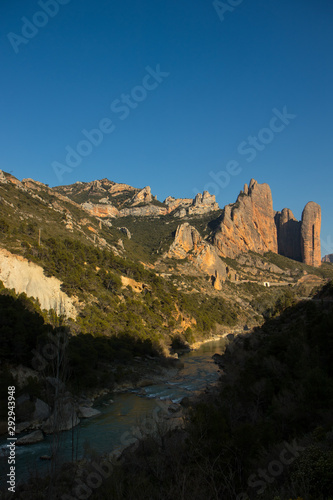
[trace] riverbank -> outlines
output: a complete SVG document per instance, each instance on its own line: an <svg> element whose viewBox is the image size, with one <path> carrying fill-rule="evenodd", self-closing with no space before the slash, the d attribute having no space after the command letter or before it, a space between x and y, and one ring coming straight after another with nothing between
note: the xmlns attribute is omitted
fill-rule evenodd
<svg viewBox="0 0 333 500"><path fill-rule="evenodd" d="M124 453L131 453L131 446L139 448L142 438L148 438L148 442L160 439L174 429L179 437L183 436L188 408L193 406L198 396L209 392L217 382L220 375L218 369L212 358L214 353L224 351L224 341L216 340L210 343L206 341L200 348L181 355L179 360L172 360L172 366L163 367L159 358L147 360L143 357L130 364L137 375L137 381L117 384L112 391L105 387L90 394L87 390L84 395L94 397L92 406L101 412L94 417L84 418L74 429L60 433L61 439L61 462L70 463L72 455L72 446L75 441L75 458L89 461L90 457L103 455L116 460ZM40 460L40 456L51 456L53 435L46 435L43 441L35 444L17 448L17 477L24 481L39 474L42 479L48 472L51 461ZM146 376L138 377L140 373ZM6 445L4 437L2 444Z"/></svg>
<svg viewBox="0 0 333 500"><path fill-rule="evenodd" d="M244 333L245 333L249 330L244 330L244 328L238 327L234 328L229 328L225 331L199 341L197 341L190 345L191 350L196 350L200 348L203 345L207 343L221 340L226 339L227 339L229 335L237 336L238 335Z"/></svg>

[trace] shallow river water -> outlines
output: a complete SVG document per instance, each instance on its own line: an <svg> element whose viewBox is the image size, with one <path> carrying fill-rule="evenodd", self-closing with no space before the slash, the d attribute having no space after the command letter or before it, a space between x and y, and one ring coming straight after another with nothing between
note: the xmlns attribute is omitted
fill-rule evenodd
<svg viewBox="0 0 333 500"><path fill-rule="evenodd" d="M94 407L101 411L101 415L88 419L81 419L81 423L75 428L75 440L78 444L74 457L82 458L87 450L95 450L97 454L108 453L124 442L124 436L130 436L131 432L145 416L152 414L160 400L166 400L178 403L185 397L204 391L206 387L216 382L219 377L218 367L212 359L213 353L222 353L226 341L222 339L202 344L197 350L186 353L179 357L185 366L178 373L161 383L123 393L109 394ZM44 455L51 455L51 445L53 438L52 435L46 437L44 441L32 445L16 447L16 482L25 481L30 474L46 472L50 463L39 458ZM72 431L61 432L61 456L63 461L71 461L72 453ZM1 484L3 488L3 479L8 472L7 458L3 457L0 461L0 474L2 479ZM0 454L6 447L6 437L0 440ZM114 403L109 403L111 398Z"/></svg>

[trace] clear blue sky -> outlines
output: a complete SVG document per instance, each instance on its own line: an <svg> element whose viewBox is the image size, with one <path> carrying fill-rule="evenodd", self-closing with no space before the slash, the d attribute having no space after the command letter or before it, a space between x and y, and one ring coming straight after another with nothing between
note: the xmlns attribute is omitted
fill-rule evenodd
<svg viewBox="0 0 333 500"><path fill-rule="evenodd" d="M316 201L322 205L322 253L333 253L332 216L333 212L332 181L333 2L329 0L224 0L235 6L225 11L215 9L212 1L202 0L95 0L13 1L0 4L1 49L0 138L0 168L20 178L31 177L54 186L105 177L139 187L149 185L161 201L167 196L190 197L206 188L216 195L220 206L233 202L244 183L252 177L271 186L275 210L290 207L298 219L307 201ZM66 162L67 146L76 150L79 143L82 155L76 157L77 167ZM89 139L82 133L101 126L103 131ZM285 108L294 118L272 119ZM229 165L233 169L229 181L224 173ZM158 69L162 76L152 76ZM67 169L61 174L59 164Z"/></svg>

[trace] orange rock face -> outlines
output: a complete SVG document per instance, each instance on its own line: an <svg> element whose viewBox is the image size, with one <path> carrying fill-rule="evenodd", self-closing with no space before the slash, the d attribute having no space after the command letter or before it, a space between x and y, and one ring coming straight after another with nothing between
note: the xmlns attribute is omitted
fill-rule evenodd
<svg viewBox="0 0 333 500"><path fill-rule="evenodd" d="M236 203L226 206L219 228L214 238L214 242L221 256L226 257L234 258L242 252L253 251L260 253L270 251L278 253L277 236L277 232L275 223L271 191L268 184L258 184L253 178L248 187L246 184L243 192L241 192Z"/></svg>
<svg viewBox="0 0 333 500"><path fill-rule="evenodd" d="M119 211L114 206L106 204L99 204L85 203L81 206L86 210L92 215L96 217L103 218L111 217L115 217L119 215Z"/></svg>
<svg viewBox="0 0 333 500"><path fill-rule="evenodd" d="M221 282L225 280L228 272L228 268L220 258L215 247L204 240L196 229L187 223L182 223L177 229L175 239L168 252L165 256L178 259L183 259L187 257L195 264L197 268L211 276L214 280L214 287L217 289L221 289Z"/></svg>
<svg viewBox="0 0 333 500"><path fill-rule="evenodd" d="M316 202L309 202L305 207L302 214L301 237L301 250L303 262L309 265L317 267L321 266L321 248L320 239L321 217L321 208Z"/></svg>

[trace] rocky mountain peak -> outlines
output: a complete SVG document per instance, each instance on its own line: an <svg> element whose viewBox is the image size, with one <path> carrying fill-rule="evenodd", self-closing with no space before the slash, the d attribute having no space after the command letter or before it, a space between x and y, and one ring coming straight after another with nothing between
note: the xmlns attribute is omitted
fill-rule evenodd
<svg viewBox="0 0 333 500"><path fill-rule="evenodd" d="M141 203L145 203L146 204L150 203L153 199L150 186L146 186L141 190L137 193L134 196L132 200L132 206L135 206Z"/></svg>
<svg viewBox="0 0 333 500"><path fill-rule="evenodd" d="M241 253L251 250L260 253L271 251L277 253L277 240L276 227L274 221L274 217L272 197L270 187L266 184L259 184L253 179L251 179L249 186L245 185L243 190L238 197L236 203L228 205L225 208L220 225L215 235L214 242L218 249L221 256L226 257L234 258Z"/></svg>

